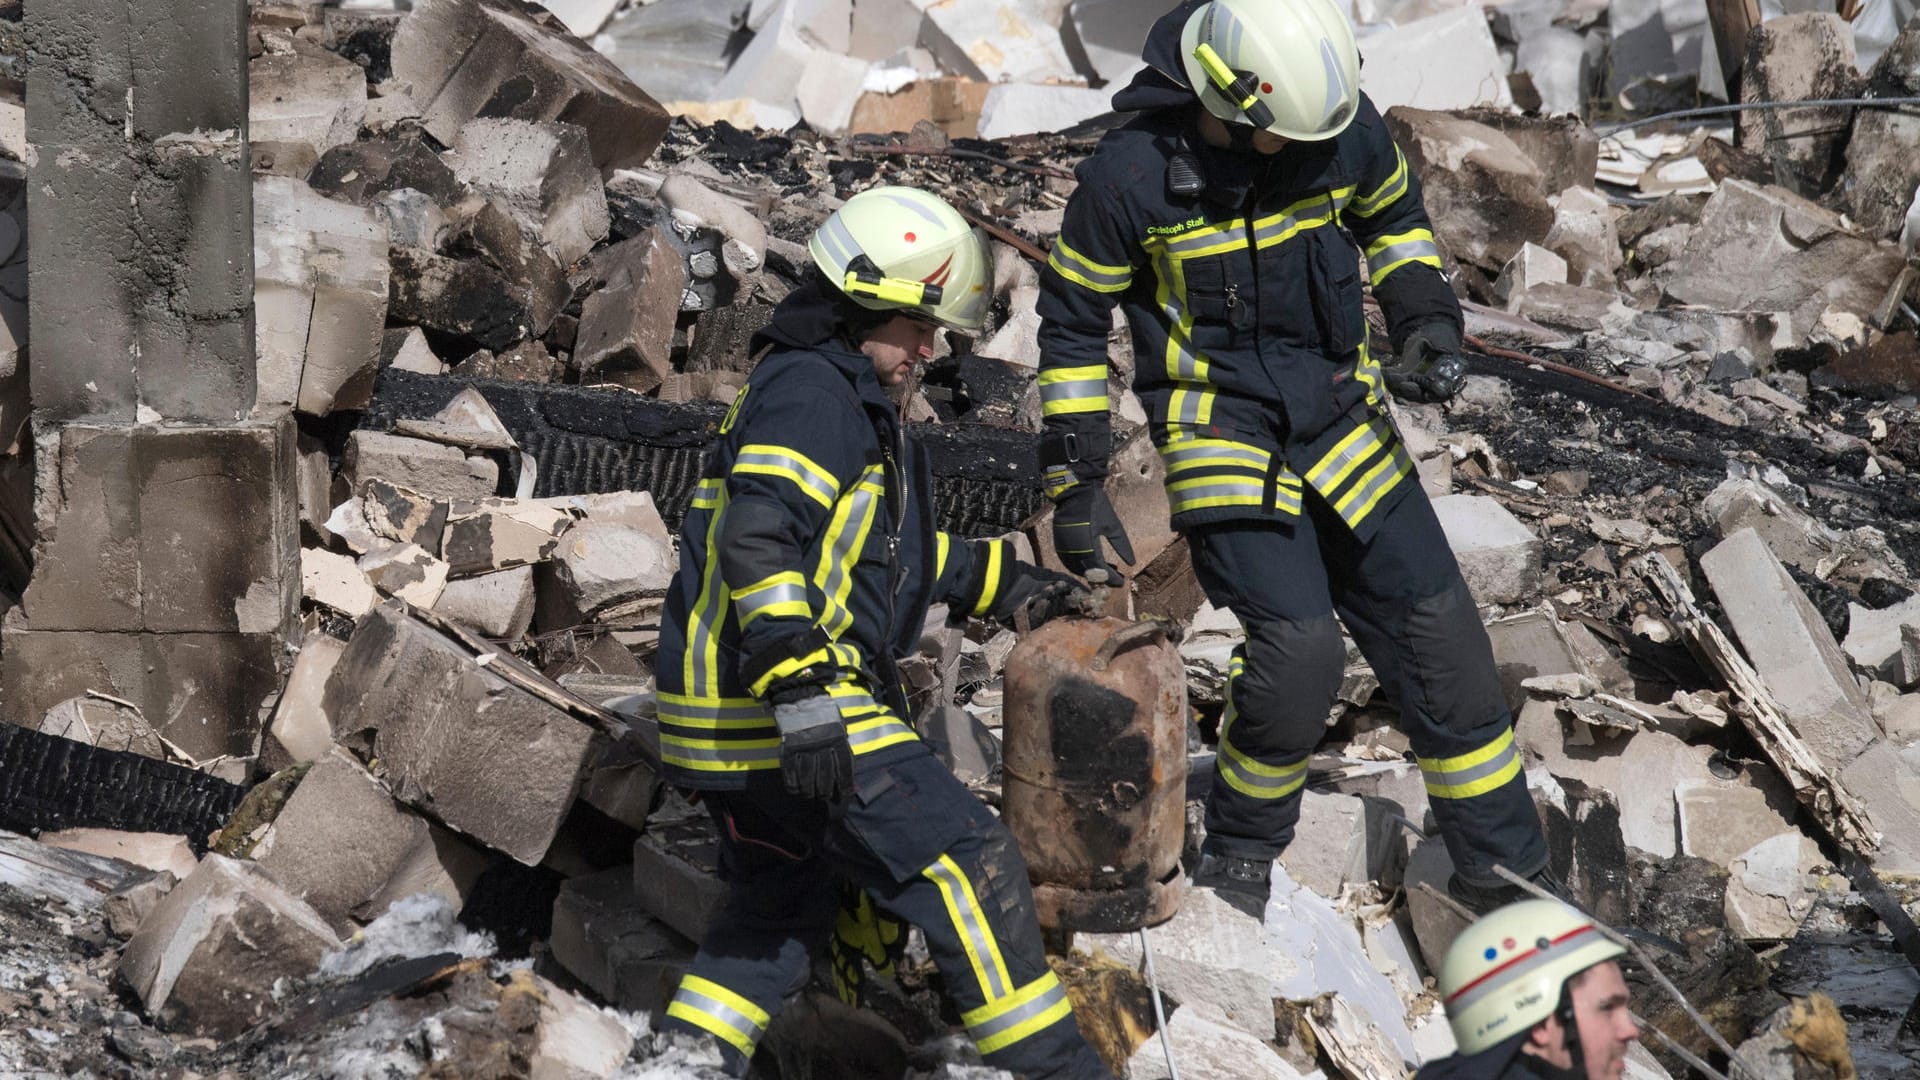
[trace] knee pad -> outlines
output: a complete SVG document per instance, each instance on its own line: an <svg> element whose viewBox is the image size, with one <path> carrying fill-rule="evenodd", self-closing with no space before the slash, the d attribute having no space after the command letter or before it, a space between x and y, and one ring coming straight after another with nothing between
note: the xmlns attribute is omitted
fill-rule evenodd
<svg viewBox="0 0 1920 1080"><path fill-rule="evenodd" d="M1306 620L1278 620L1248 623L1243 666L1231 685L1233 714L1230 723L1235 745L1248 750L1309 751L1317 744L1344 674L1345 649L1336 619L1331 614Z"/></svg>

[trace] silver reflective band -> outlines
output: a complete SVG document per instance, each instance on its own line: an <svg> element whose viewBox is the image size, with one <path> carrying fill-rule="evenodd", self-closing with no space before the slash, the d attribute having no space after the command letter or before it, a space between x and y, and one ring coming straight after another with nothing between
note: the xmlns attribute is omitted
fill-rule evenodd
<svg viewBox="0 0 1920 1080"><path fill-rule="evenodd" d="M969 1033L976 1042L985 1042L992 1037L1038 1017L1068 1000L1064 986L1057 984L1025 1004L969 1028Z"/></svg>
<svg viewBox="0 0 1920 1080"><path fill-rule="evenodd" d="M989 1000L1003 997L1012 992L997 964L985 962L995 951L991 932L983 923L977 905L967 901L971 891L968 881L937 860L925 869L924 874L943 886L950 899L950 913L957 917L957 927L969 944L969 952L983 960L978 966L984 981L982 989Z"/></svg>
<svg viewBox="0 0 1920 1080"><path fill-rule="evenodd" d="M783 603L806 603L807 591L803 584L789 582L766 587L745 595L735 594L734 600L743 622L749 621L771 606Z"/></svg>
<svg viewBox="0 0 1920 1080"><path fill-rule="evenodd" d="M814 493L826 503L831 504L838 494L836 486L831 482L818 476L812 464L796 456L761 450L740 453L734 463L736 468L741 465L760 466L790 471L794 480Z"/></svg>

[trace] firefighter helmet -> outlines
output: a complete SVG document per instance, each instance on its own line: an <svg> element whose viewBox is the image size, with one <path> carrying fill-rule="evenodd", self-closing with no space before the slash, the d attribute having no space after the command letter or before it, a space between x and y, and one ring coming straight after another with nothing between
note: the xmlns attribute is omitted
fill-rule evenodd
<svg viewBox="0 0 1920 1080"><path fill-rule="evenodd" d="M1360 61L1352 24L1335 0L1214 0L1195 9L1183 26L1181 54L1188 81L1209 113L1230 124L1250 125L1290 139L1312 141L1331 139L1345 129L1358 110Z"/></svg>
<svg viewBox="0 0 1920 1080"><path fill-rule="evenodd" d="M1602 934L1591 918L1556 900L1527 900L1500 907L1467 927L1451 944L1441 964L1439 985L1450 1024L1461 1054L1476 1054L1523 1033L1552 1014L1560 1003L1564 982L1582 971L1624 954L1625 950Z"/></svg>
<svg viewBox="0 0 1920 1080"><path fill-rule="evenodd" d="M882 186L856 194L835 211L811 237L808 248L816 264L834 285L859 306L878 311L898 310L966 333L980 330L991 295L991 256L985 239L946 201L922 190L900 186Z"/></svg>

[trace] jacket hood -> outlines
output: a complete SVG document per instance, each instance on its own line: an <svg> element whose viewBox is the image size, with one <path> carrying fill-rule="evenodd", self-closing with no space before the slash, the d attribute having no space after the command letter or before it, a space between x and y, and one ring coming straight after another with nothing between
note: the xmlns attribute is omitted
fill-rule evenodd
<svg viewBox="0 0 1920 1080"><path fill-rule="evenodd" d="M1141 56L1148 66L1137 74L1129 85L1117 92L1112 99L1113 109L1124 112L1138 112L1190 106L1197 100L1187 80L1179 49L1183 29L1189 15L1210 0L1184 0L1179 6L1158 19L1150 29Z"/></svg>
<svg viewBox="0 0 1920 1080"><path fill-rule="evenodd" d="M749 345L749 356L758 356L770 349L806 351L831 364L852 383L863 400L892 410L892 405L874 372L871 360L852 345L836 296L823 281L813 277L793 290L776 306L768 323L751 338Z"/></svg>

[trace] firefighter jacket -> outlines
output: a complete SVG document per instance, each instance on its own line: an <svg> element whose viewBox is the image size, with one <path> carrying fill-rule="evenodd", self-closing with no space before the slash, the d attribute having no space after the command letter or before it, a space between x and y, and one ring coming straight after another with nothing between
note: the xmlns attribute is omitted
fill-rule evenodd
<svg viewBox="0 0 1920 1080"><path fill-rule="evenodd" d="M669 782L693 790L738 789L754 771L778 769L780 745L769 702L784 693L824 691L836 699L858 764L879 764L922 749L908 724L895 662L916 646L930 604L945 601L958 613L1006 618L1042 584L1003 540L963 540L935 528L930 473L921 451L908 439L866 356L834 334L830 303L810 285L790 295L752 347L772 349L756 367L723 422L681 530L679 570L665 601L656 674L661 746Z"/></svg>
<svg viewBox="0 0 1920 1080"><path fill-rule="evenodd" d="M1443 320L1460 326L1460 309L1445 279L1417 179L1364 93L1355 119L1338 137L1322 142L1293 142L1272 156L1210 147L1197 135L1195 102L1177 55L1179 32L1191 2L1161 19L1147 38L1147 69L1113 99L1116 110L1140 114L1108 134L1077 170L1078 182L1042 279L1040 384L1046 430L1041 453L1044 485L1051 498L1104 477L1109 441L1107 340L1116 303L1126 315L1134 341L1134 386L1149 414L1154 441L1163 458L1174 528L1238 519L1285 519L1299 514L1304 483L1315 488L1358 535L1368 536L1370 517L1391 504L1414 467L1385 414L1382 379L1363 315L1362 254L1396 346L1418 325Z"/></svg>

